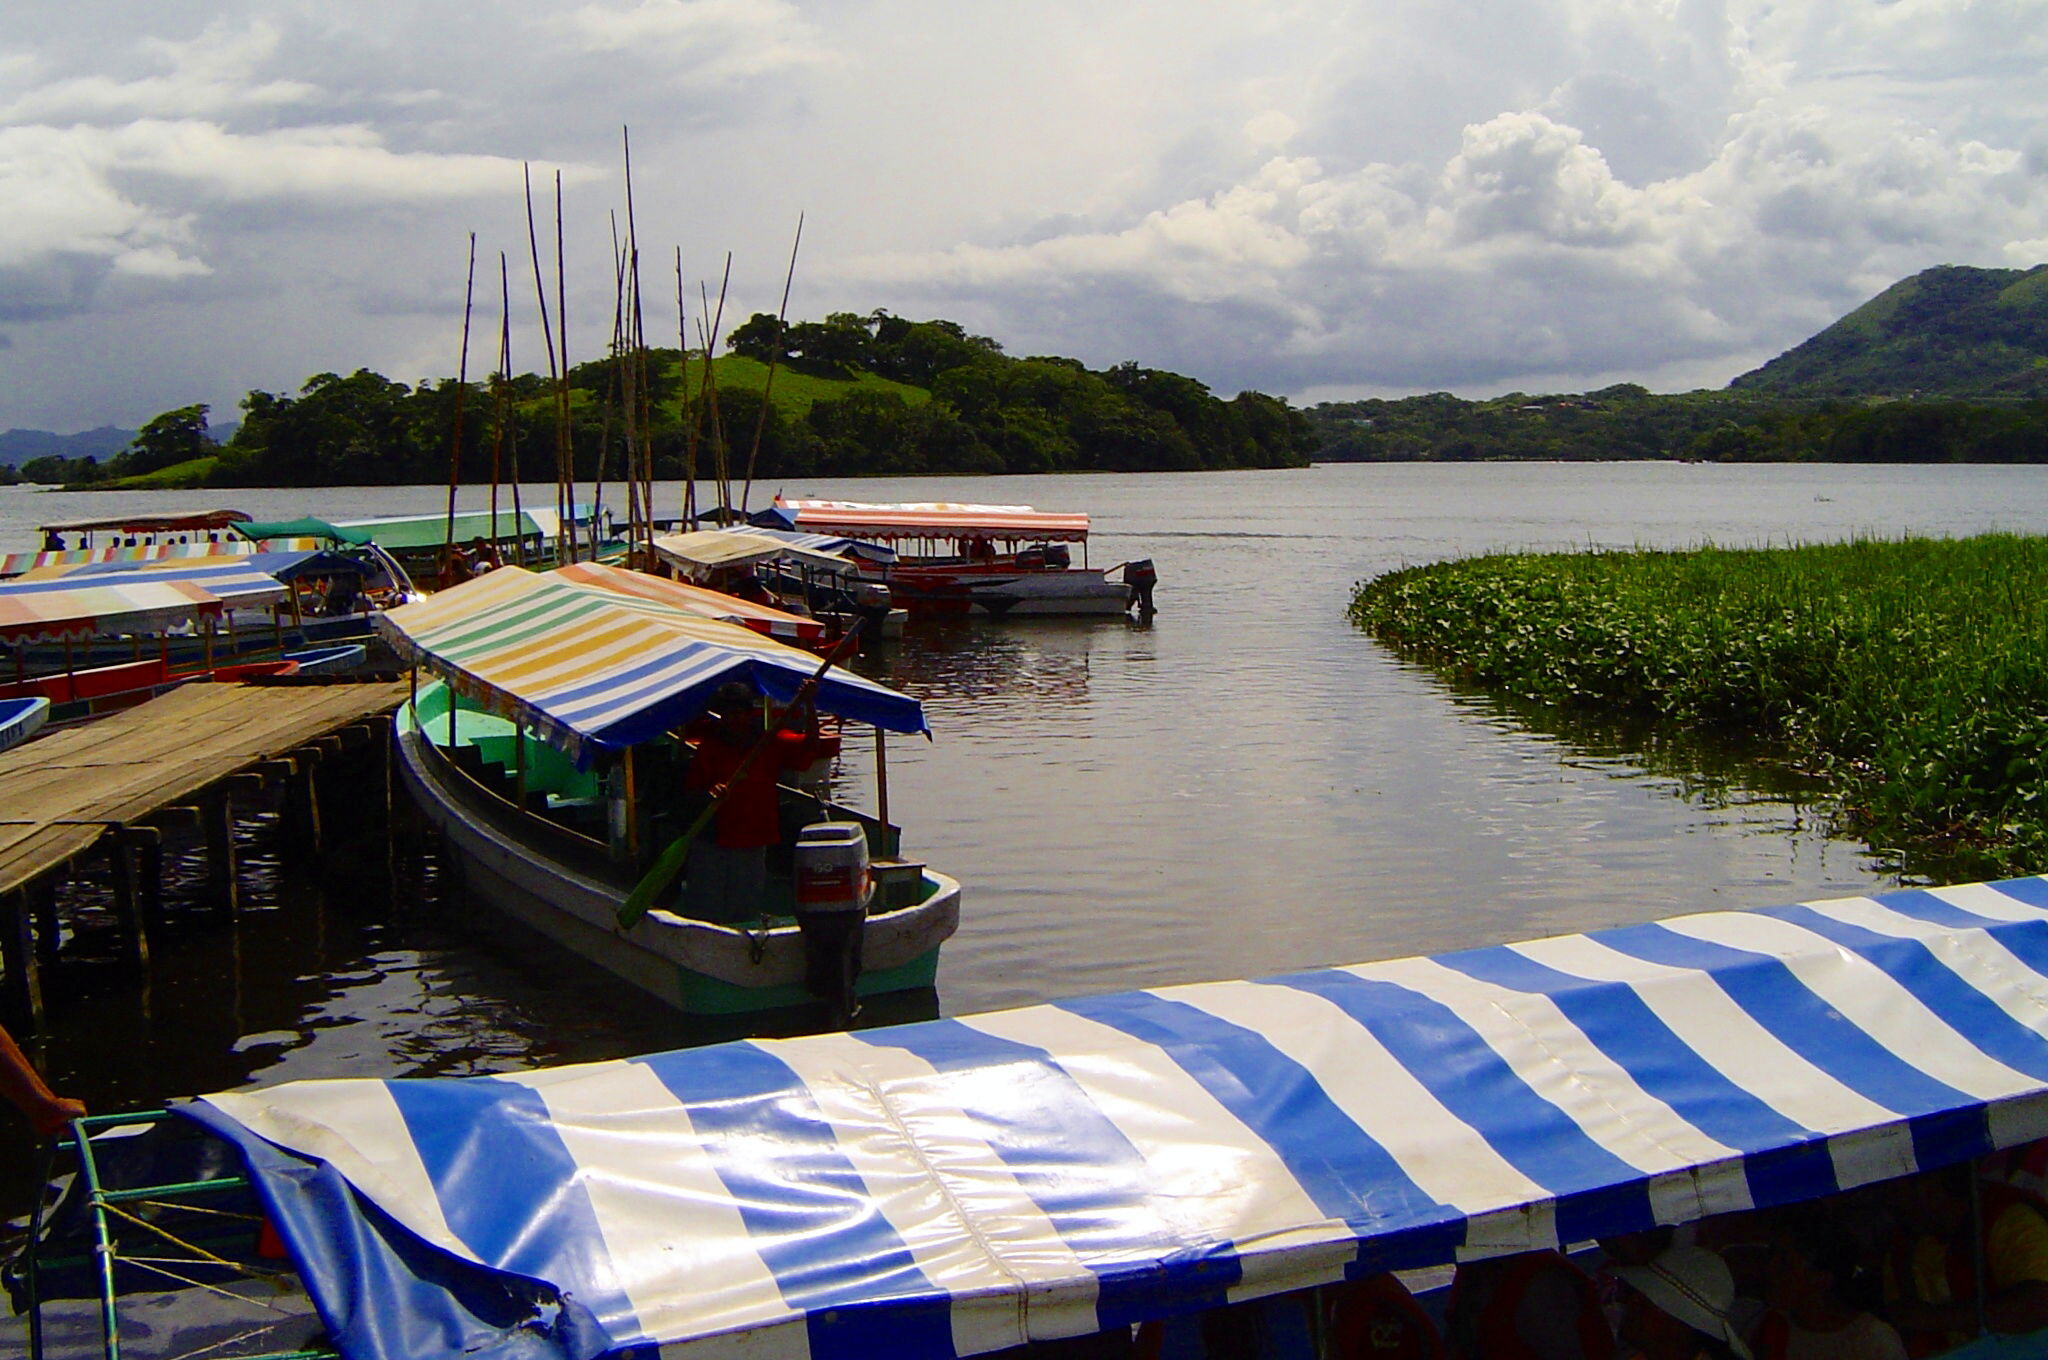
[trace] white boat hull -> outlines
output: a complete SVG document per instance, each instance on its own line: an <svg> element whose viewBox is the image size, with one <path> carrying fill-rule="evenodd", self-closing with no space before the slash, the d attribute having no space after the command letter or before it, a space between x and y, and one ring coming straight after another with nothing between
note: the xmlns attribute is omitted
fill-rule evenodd
<svg viewBox="0 0 2048 1360"><path fill-rule="evenodd" d="M698 1014L743 1013L805 1002L806 949L799 928L789 922L756 931L691 919L657 908L628 929L618 927L616 914L625 894L621 889L538 851L467 805L453 783L461 778L418 732L400 724L398 742L403 779L421 812L438 828L468 895L493 907L678 1010ZM957 930L961 889L956 880L925 869L924 901L869 916L863 946L862 995L931 985L939 946Z"/></svg>

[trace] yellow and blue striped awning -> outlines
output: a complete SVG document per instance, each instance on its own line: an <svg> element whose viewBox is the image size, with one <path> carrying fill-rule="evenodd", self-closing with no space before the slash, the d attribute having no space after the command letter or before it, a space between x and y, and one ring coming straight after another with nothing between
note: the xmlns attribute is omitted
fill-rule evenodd
<svg viewBox="0 0 2048 1360"><path fill-rule="evenodd" d="M528 725L584 765L600 750L619 750L657 736L702 711L719 685L735 679L778 702L787 702L818 667L818 658L741 627L515 567L506 567L374 618L375 626L397 652L489 710ZM919 701L840 668L823 679L815 698L818 710L903 733L928 731Z"/></svg>

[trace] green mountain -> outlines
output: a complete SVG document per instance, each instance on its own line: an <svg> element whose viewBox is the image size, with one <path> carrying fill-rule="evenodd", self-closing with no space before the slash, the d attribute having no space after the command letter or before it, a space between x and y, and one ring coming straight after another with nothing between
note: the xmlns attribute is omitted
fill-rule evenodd
<svg viewBox="0 0 2048 1360"><path fill-rule="evenodd" d="M1906 396L2035 398L2048 396L2048 264L2024 271L1953 266L1934 267L1901 281L1817 335L1729 384L1732 390L1752 395L1793 397Z"/></svg>

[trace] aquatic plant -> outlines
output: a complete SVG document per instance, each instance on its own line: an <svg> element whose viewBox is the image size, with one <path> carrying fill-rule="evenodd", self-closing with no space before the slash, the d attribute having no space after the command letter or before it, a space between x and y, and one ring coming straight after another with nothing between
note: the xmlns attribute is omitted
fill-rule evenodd
<svg viewBox="0 0 2048 1360"><path fill-rule="evenodd" d="M1959 540L1916 538L1780 548L1606 551L1491 555L1400 570L1357 585L1350 612L1354 622L1397 650L1480 686L1551 704L1651 716L1664 723L1767 739L1825 781L1836 823L1894 858L1977 874L2048 869L2048 537L1995 534Z"/></svg>

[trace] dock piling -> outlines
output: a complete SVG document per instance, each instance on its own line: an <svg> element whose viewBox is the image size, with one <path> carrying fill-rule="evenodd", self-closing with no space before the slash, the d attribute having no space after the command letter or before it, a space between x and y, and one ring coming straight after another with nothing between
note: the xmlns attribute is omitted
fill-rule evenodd
<svg viewBox="0 0 2048 1360"><path fill-rule="evenodd" d="M38 956L33 932L31 907L28 892L9 893L0 902L0 1011L4 1011L6 1025L26 1033L40 1029L43 1015Z"/></svg>
<svg viewBox="0 0 2048 1360"><path fill-rule="evenodd" d="M138 972L145 970L148 963L148 933L142 911L133 844L120 827L111 827L100 840L107 857L116 918L120 927L122 960L127 967Z"/></svg>

